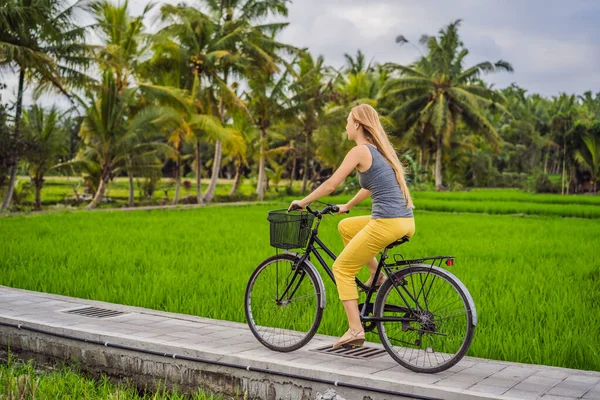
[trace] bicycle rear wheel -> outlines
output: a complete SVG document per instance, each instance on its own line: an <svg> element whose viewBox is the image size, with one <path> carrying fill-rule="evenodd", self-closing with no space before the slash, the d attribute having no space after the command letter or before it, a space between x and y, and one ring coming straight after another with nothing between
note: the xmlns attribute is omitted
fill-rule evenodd
<svg viewBox="0 0 600 400"><path fill-rule="evenodd" d="M312 270L305 263L298 265L296 256L288 254L281 254L269 258L262 262L251 275L246 289L245 300L245 311L248 324L255 337L265 346L275 351L286 352L292 351L300 348L310 341L318 329L322 316L321 299L322 295L317 279Z"/></svg>
<svg viewBox="0 0 600 400"><path fill-rule="evenodd" d="M384 282L377 296L374 309L374 316L378 318L390 318L396 320L378 321L378 331L382 343L390 355L401 365L416 372L436 373L450 368L462 358L470 346L474 333L473 314L466 296L460 286L451 275L440 269L434 269L430 266L421 264L405 268L393 274Z"/></svg>

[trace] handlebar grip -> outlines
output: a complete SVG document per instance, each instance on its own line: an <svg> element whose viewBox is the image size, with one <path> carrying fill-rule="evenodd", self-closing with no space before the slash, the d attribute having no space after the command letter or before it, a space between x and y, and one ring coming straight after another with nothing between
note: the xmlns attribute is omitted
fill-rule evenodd
<svg viewBox="0 0 600 400"><path fill-rule="evenodd" d="M302 208L296 204L293 204L288 211L294 211L299 210Z"/></svg>

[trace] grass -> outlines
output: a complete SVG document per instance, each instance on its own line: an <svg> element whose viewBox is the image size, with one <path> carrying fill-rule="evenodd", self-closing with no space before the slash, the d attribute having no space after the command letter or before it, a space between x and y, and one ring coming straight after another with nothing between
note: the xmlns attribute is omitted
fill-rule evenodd
<svg viewBox="0 0 600 400"><path fill-rule="evenodd" d="M97 380L81 373L77 367L62 366L57 369L40 369L31 361L24 363L11 359L10 354L7 363L0 363L0 386L3 390L4 395L0 395L2 399L50 399L123 400L225 400L226 397L212 395L200 390L193 394L184 394L176 389L169 391L159 384L152 392L141 391L128 381L115 384L104 374Z"/></svg>
<svg viewBox="0 0 600 400"><path fill-rule="evenodd" d="M243 295L248 278L255 267L275 250L269 248L267 211L280 206L253 205L234 207L210 207L197 209L140 211L127 213L55 213L43 215L24 215L0 219L0 284L33 290L145 307L212 318L244 322ZM597 220L474 214L454 214L424 211L418 208L415 213L417 228L415 238L398 249L406 257L413 258L443 254L456 256L456 265L449 269L462 280L469 289L477 307L480 322L468 356L600 371L600 325L589 322L600 320L600 291L600 255L596 252L600 227ZM319 333L341 335L345 331L346 321L335 287L323 273L327 291L327 306ZM320 236L336 253L343 249L336 227L340 217L330 217L322 225ZM354 209L352 215L366 214L368 209ZM366 279L366 268L359 277ZM367 340L377 340L372 334Z"/></svg>

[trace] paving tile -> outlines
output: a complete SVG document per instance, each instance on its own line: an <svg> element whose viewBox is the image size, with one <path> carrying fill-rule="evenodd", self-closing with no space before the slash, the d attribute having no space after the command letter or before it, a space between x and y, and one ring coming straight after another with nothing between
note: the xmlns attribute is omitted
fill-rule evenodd
<svg viewBox="0 0 600 400"><path fill-rule="evenodd" d="M536 393L540 396L562 381L562 379L557 378L545 377L537 375L532 375L523 380L516 385L513 389L518 391L522 391Z"/></svg>
<svg viewBox="0 0 600 400"><path fill-rule="evenodd" d="M503 396L510 398L526 400L535 400L540 399L540 395L534 392L528 391L516 390L518 389L514 388L502 394L504 395Z"/></svg>
<svg viewBox="0 0 600 400"><path fill-rule="evenodd" d="M572 397L576 398L581 397L593 387L595 383L591 383L585 381L573 380L571 375L568 378L562 381L545 393L545 395L552 395L557 396Z"/></svg>
<svg viewBox="0 0 600 400"><path fill-rule="evenodd" d="M589 399L598 400L600 399L600 384L598 384L594 386L581 398L585 399Z"/></svg>
<svg viewBox="0 0 600 400"><path fill-rule="evenodd" d="M502 387L496 386L486 385L478 383L466 389L465 392L476 392L494 395L502 395L505 391L506 393L507 389Z"/></svg>

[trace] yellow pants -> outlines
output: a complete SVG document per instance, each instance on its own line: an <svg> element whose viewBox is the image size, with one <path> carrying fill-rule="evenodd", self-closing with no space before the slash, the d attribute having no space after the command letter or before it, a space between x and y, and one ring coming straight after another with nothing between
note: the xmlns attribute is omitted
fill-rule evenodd
<svg viewBox="0 0 600 400"><path fill-rule="evenodd" d="M388 245L398 239L406 235L412 237L415 231L414 218L389 218L371 219L371 215L346 218L339 223L338 228L345 246L343 250L335 261L332 268L337 286L340 300L349 300L358 299L358 294L355 277L364 265Z"/></svg>

